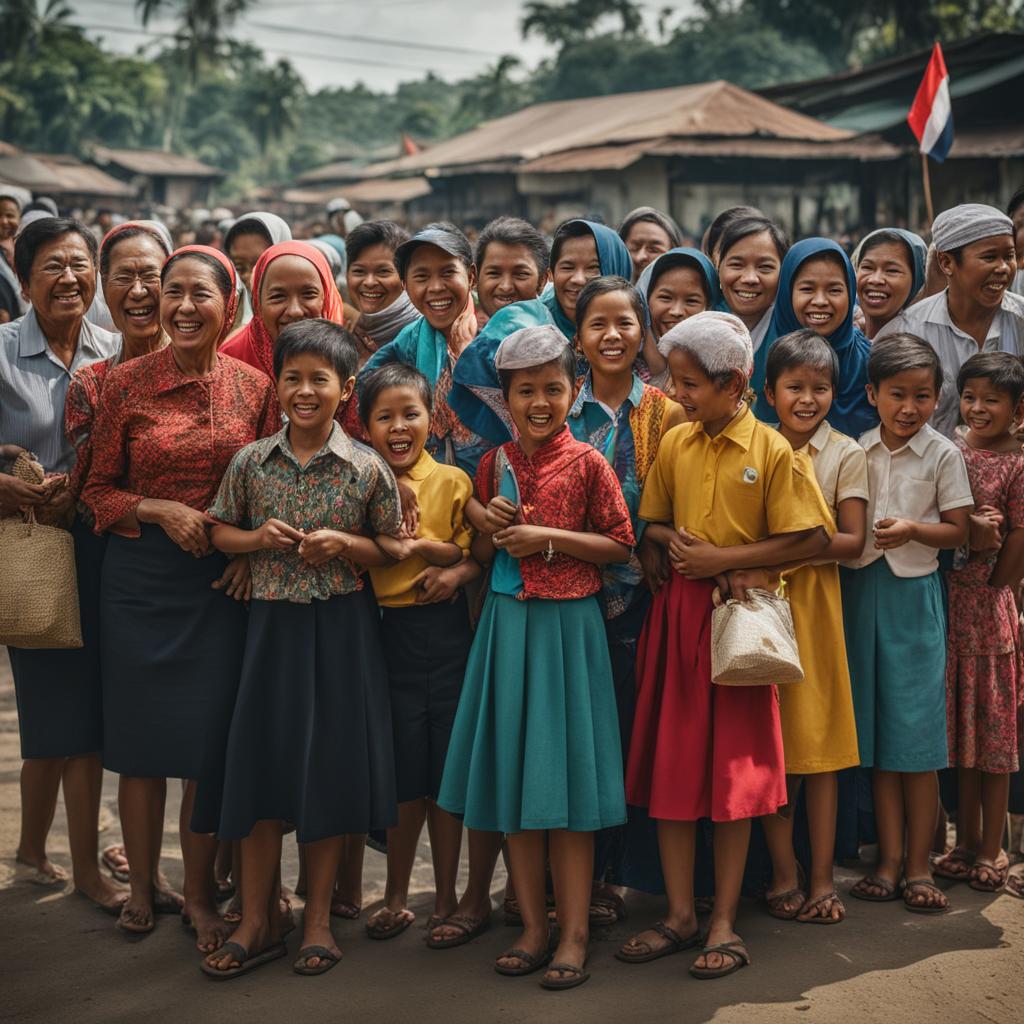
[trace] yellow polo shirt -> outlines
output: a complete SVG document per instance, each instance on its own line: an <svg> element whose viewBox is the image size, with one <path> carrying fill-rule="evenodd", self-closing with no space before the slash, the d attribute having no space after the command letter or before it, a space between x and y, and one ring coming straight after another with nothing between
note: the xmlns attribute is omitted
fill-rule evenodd
<svg viewBox="0 0 1024 1024"><path fill-rule="evenodd" d="M468 555L473 533L464 516L466 506L473 493L473 486L469 476L462 469L437 462L424 450L403 481L416 493L419 506L419 525L417 536L428 540L455 543ZM414 555L389 567L371 569L370 573L378 604L389 607L402 607L415 604L418 590L413 581L429 565L421 556Z"/></svg>
<svg viewBox="0 0 1024 1024"><path fill-rule="evenodd" d="M654 464L647 476L638 514L643 521L671 523L719 547L756 542L770 536L828 526L824 502L809 467L809 460L797 461L790 445L777 431L758 421L748 407L712 439L698 422L682 424L669 431L661 441Z"/></svg>

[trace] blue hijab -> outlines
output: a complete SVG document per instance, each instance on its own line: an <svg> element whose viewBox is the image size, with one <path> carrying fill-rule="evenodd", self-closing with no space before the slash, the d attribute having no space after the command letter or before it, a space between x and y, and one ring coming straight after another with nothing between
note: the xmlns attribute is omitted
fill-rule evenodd
<svg viewBox="0 0 1024 1024"><path fill-rule="evenodd" d="M866 394L868 357L870 353L870 343L861 331L854 326L853 319L856 291L854 269L844 250L835 241L819 237L802 240L791 247L783 260L773 316L764 340L755 356L751 385L757 395L754 412L761 421L774 422L778 416L764 397L765 373L768 351L778 338L802 328L793 308L792 288L799 269L808 259L827 253L840 257L845 271L849 301L846 317L837 329L825 338L836 353L839 363L839 376L835 384L835 394L827 420L836 429L854 438L879 423L876 409L870 403Z"/></svg>
<svg viewBox="0 0 1024 1024"><path fill-rule="evenodd" d="M582 219L574 219L565 224L584 224L594 237L602 276L616 275L631 281L633 270L632 261L628 250L616 231L605 225ZM541 296L541 300L548 309L552 320L571 344L575 336L576 330L575 324L564 312L558 302L553 286L549 286Z"/></svg>
<svg viewBox="0 0 1024 1024"><path fill-rule="evenodd" d="M676 247L660 255L645 268L640 275L636 284L647 312L648 325L650 325L649 296L655 282L655 278L675 266L685 265L696 266L703 275L708 295L707 310L715 310L721 298L721 291L717 272L711 260L702 252L694 248L686 247Z"/></svg>
<svg viewBox="0 0 1024 1024"><path fill-rule="evenodd" d="M891 227L876 229L865 236L855 250L853 257L853 267L859 266L866 244L874 237L880 234L895 235L905 243L909 251L912 274L912 283L909 295L901 308L901 312L911 302L924 285L926 273L927 245L919 235L904 229Z"/></svg>

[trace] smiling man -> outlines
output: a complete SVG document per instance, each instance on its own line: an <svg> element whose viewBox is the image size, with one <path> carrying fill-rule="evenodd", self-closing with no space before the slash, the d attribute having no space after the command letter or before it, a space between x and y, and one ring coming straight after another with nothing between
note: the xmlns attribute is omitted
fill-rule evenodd
<svg viewBox="0 0 1024 1024"><path fill-rule="evenodd" d="M897 332L907 332L925 339L938 354L943 370L943 386L931 426L951 438L957 425L959 405L955 379L965 360L980 352L1006 351L1018 356L1024 354L1024 298L1009 291L1017 270L1012 219L997 209L983 204L964 204L938 214L933 223L932 234L939 266L948 284L945 290L906 309L880 331L875 341Z"/></svg>

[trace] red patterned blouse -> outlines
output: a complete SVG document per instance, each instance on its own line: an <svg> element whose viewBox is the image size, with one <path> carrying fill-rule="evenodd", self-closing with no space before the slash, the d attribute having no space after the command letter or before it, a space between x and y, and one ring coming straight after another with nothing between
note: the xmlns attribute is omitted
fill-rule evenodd
<svg viewBox="0 0 1024 1024"><path fill-rule="evenodd" d="M584 533L599 533L632 548L635 541L628 508L615 472L601 454L589 444L575 440L567 427L529 457L516 442L508 442L483 454L476 475L477 494L485 505L497 493L505 466L510 467L518 485L522 519L525 523ZM523 582L522 597L561 600L583 598L601 590L601 572L598 566L557 552L549 563L540 553L518 560Z"/></svg>
<svg viewBox="0 0 1024 1024"><path fill-rule="evenodd" d="M232 456L246 444L280 430L273 385L264 373L228 356L220 355L213 371L202 377L188 377L179 370L170 347L110 369L106 378L92 436L92 460L81 498L94 514L96 532L108 530L146 498L174 500L204 512L211 503ZM127 536L137 536L139 531L117 530Z"/></svg>

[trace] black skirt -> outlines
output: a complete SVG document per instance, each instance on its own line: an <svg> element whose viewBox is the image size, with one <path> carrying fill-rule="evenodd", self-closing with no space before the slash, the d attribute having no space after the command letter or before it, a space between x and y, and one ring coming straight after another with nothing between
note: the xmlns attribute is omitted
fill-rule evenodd
<svg viewBox="0 0 1024 1024"><path fill-rule="evenodd" d="M75 649L8 649L15 685L22 759L34 759L78 756L101 751L103 743L103 725L99 646L99 588L106 538L94 534L77 516L71 531L74 539L83 647Z"/></svg>
<svg viewBox="0 0 1024 1024"><path fill-rule="evenodd" d="M215 778L200 778L192 824L194 832L216 832L223 840L245 839L259 820L282 820L295 824L298 841L308 843L334 836L391 827L397 822L391 725L386 675L381 647L377 607L370 592L366 590L304 604L281 601L253 601L240 688L230 727L222 788Z"/></svg>
<svg viewBox="0 0 1024 1024"><path fill-rule="evenodd" d="M139 539L111 535L103 568L101 594L104 736L104 767L127 776L196 779L221 758L239 680L248 617L243 604L212 588L228 562L218 551L199 559L181 549L156 525L143 525Z"/></svg>
<svg viewBox="0 0 1024 1024"><path fill-rule="evenodd" d="M395 755L397 799L399 803L424 797L436 798L439 792L448 745L462 687L472 636L466 599L461 594L455 603L442 603L382 609L382 636L389 684Z"/></svg>

